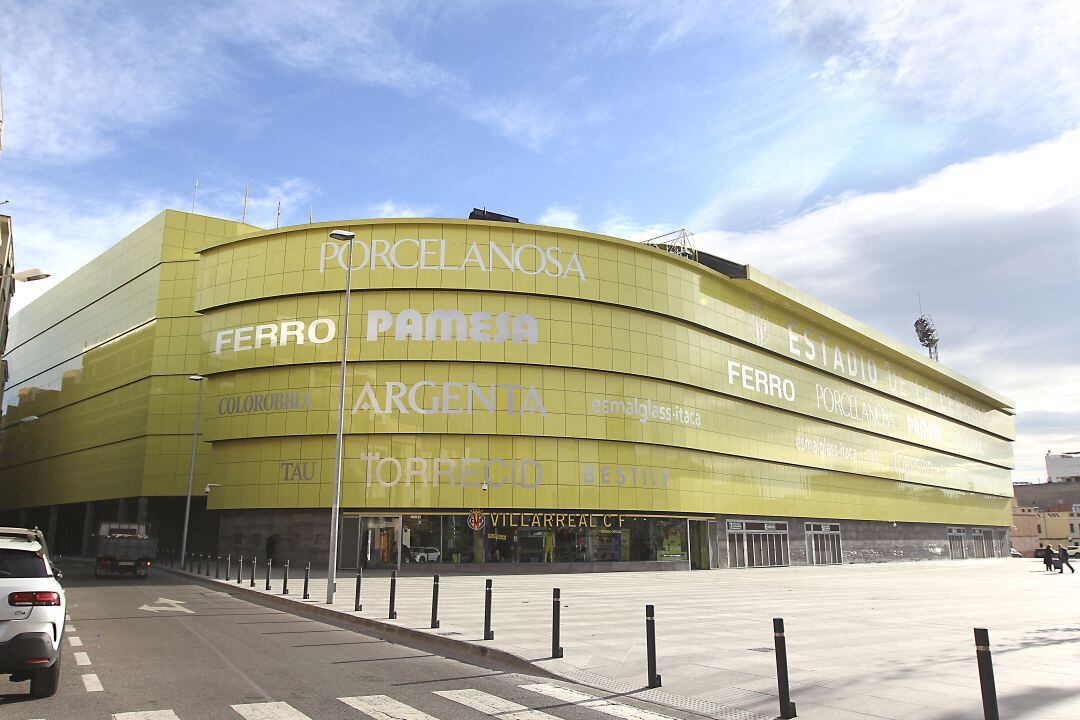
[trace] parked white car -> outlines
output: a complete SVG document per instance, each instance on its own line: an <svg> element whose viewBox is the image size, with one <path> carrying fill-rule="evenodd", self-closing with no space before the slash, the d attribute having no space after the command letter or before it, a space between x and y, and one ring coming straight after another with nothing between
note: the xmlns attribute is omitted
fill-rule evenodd
<svg viewBox="0 0 1080 720"><path fill-rule="evenodd" d="M441 554L438 548L426 546L410 547L410 557L413 562L439 562Z"/></svg>
<svg viewBox="0 0 1080 720"><path fill-rule="evenodd" d="M59 582L62 576L52 565L42 533L38 530L0 527L0 675L9 673L11 682L30 681L30 694L34 697L49 697L57 691L60 669L60 645L65 624L66 602L64 591Z"/></svg>

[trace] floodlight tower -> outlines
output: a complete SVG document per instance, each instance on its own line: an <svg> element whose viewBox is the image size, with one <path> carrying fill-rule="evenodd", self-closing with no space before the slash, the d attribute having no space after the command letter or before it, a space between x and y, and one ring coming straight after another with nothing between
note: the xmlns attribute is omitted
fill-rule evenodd
<svg viewBox="0 0 1080 720"><path fill-rule="evenodd" d="M929 355L931 359L937 361L939 358L937 346L940 339L935 326L929 314L922 314L914 323L916 333L921 344L928 349Z"/></svg>

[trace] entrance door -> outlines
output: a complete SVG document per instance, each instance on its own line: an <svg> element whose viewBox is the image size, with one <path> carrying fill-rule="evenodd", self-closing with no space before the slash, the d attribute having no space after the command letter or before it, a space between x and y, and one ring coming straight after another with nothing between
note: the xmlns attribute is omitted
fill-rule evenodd
<svg viewBox="0 0 1080 720"><path fill-rule="evenodd" d="M398 569L400 565L400 544L401 522L400 516L360 516L359 556L365 569Z"/></svg>
<svg viewBox="0 0 1080 720"><path fill-rule="evenodd" d="M951 559L962 559L966 558L966 551L965 542L966 532L964 528L948 528L948 535Z"/></svg>
<svg viewBox="0 0 1080 720"><path fill-rule="evenodd" d="M808 563L813 565L842 564L841 535L839 523L804 523L805 530Z"/></svg>
<svg viewBox="0 0 1080 720"><path fill-rule="evenodd" d="M727 530L730 567L759 567L784 566L790 563L787 522L737 521L727 521Z"/></svg>
<svg viewBox="0 0 1080 720"><path fill-rule="evenodd" d="M709 521L689 520L690 538L690 551L691 569L709 569L714 566L711 559L712 551L712 546L709 540Z"/></svg>

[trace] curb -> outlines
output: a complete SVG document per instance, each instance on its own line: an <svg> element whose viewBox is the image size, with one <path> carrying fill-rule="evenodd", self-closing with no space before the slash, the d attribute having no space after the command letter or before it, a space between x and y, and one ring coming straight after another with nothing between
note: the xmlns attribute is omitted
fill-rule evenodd
<svg viewBox="0 0 1080 720"><path fill-rule="evenodd" d="M239 595L257 604L287 611L293 614L326 621L345 629L355 629L383 640L394 640L419 650L432 650L439 654L456 660L480 658L504 666L500 669L536 676L573 682L580 682L540 667L517 655L495 648L388 623L320 605L316 603L310 604L284 596L271 594L239 584L230 584L183 570L158 565L155 569L166 571L178 576L193 580L204 586L219 589L224 585L233 594Z"/></svg>

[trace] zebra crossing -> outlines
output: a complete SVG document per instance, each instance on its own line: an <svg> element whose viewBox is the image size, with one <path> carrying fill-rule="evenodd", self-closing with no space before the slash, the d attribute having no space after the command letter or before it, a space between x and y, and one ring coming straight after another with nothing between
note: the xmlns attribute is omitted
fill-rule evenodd
<svg viewBox="0 0 1080 720"><path fill-rule="evenodd" d="M523 689L557 702L558 707L575 706L593 709L601 714L625 720L678 720L680 719L621 702L601 698L551 683L536 683L518 686ZM471 689L435 690L432 694L471 709L487 717L499 720L563 720L556 716L481 690ZM341 703L358 711L357 720L365 716L371 720L441 720L438 717L386 695L367 695L337 698ZM317 720L286 702L274 701L231 705L238 718L245 720ZM196 720L179 716L172 708L118 713L112 715L112 720Z"/></svg>

